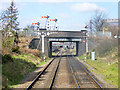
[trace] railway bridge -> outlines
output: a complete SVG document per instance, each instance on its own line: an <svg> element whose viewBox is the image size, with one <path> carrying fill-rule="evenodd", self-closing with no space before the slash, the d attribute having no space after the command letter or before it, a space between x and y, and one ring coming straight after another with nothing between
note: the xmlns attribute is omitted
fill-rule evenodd
<svg viewBox="0 0 120 90"><path fill-rule="evenodd" d="M44 36L44 41L45 55L51 57L52 57L52 48L53 42L72 42L76 43L76 56L81 56L86 50L86 40L87 36L86 32L87 32L86 30L83 30L79 31L44 31L45 37ZM42 32L39 38L34 38L30 43L30 49L31 47L33 48L34 46L35 50L37 48L38 50L42 50Z"/></svg>

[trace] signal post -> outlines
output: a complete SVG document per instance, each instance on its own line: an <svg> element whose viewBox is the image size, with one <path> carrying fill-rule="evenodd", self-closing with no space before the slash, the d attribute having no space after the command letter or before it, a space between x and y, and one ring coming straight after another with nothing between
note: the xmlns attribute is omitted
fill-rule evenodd
<svg viewBox="0 0 120 90"><path fill-rule="evenodd" d="M51 19L49 20L50 15L49 17L48 15L46 16L42 16L42 18L46 18L46 21L45 28L40 28L40 23L39 22L35 23L32 23L32 25L37 25L37 30L39 30L40 34L40 38L41 38L38 44L37 49L38 49L41 41L42 44L42 60L46 61L45 60L45 36L50 34L50 32L46 32L50 30L50 22L49 21L55 21L55 23L54 30L58 30L57 23L58 19Z"/></svg>

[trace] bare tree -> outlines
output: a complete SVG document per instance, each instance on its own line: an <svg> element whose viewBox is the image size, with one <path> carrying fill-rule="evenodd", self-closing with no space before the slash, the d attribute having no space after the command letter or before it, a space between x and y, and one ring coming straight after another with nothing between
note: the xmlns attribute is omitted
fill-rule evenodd
<svg viewBox="0 0 120 90"><path fill-rule="evenodd" d="M26 36L30 36L31 35L32 37L32 33L33 35L35 31L34 28L36 28L32 25L27 25L24 29L23 27L24 33L25 31Z"/></svg>
<svg viewBox="0 0 120 90"><path fill-rule="evenodd" d="M104 20L106 15L101 11L100 10L96 10L94 15L92 19L90 21L90 29L93 31L102 31L102 29L105 23L103 22L103 18Z"/></svg>
<svg viewBox="0 0 120 90"><path fill-rule="evenodd" d="M28 33L28 31L29 29L25 27L25 28L22 29L24 30L26 37Z"/></svg>
<svg viewBox="0 0 120 90"><path fill-rule="evenodd" d="M109 25L108 27L108 31L112 32L112 36L118 35L118 33L119 27L116 25Z"/></svg>

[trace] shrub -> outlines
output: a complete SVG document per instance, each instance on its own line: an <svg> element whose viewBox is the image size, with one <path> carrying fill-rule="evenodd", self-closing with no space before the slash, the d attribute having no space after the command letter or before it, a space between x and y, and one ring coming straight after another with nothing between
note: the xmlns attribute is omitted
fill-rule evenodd
<svg viewBox="0 0 120 90"><path fill-rule="evenodd" d="M9 38L5 37L3 38L2 39L2 53L3 55L9 53L13 52L12 51L12 49L14 42L14 37L7 37Z"/></svg>
<svg viewBox="0 0 120 90"><path fill-rule="evenodd" d="M108 53L112 52L117 46L118 46L117 41L116 39L107 39L109 40L105 40L100 43L96 48L96 52L98 56L102 57L108 55Z"/></svg>
<svg viewBox="0 0 120 90"><path fill-rule="evenodd" d="M2 46L5 47L12 47L12 46L14 43L14 37L9 37L7 38L3 38L2 41Z"/></svg>
<svg viewBox="0 0 120 90"><path fill-rule="evenodd" d="M31 49L21 48L20 52L21 50L21 53L25 53L32 54L33 55L41 58L42 54L41 56L41 52L36 49Z"/></svg>
<svg viewBox="0 0 120 90"><path fill-rule="evenodd" d="M8 62L13 62L13 60L10 54L4 54L6 55L2 56L2 63L4 64Z"/></svg>
<svg viewBox="0 0 120 90"><path fill-rule="evenodd" d="M18 46L14 48L12 48L12 52L20 53L19 46Z"/></svg>
<svg viewBox="0 0 120 90"><path fill-rule="evenodd" d="M9 89L8 84L8 78L7 77L3 75L2 78L2 88L5 90L7 90L5 89L9 90L8 87Z"/></svg>

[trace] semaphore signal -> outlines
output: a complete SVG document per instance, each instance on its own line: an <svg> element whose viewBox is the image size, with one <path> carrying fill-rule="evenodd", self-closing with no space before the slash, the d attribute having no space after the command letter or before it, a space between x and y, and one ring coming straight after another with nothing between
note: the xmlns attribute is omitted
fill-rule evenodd
<svg viewBox="0 0 120 90"><path fill-rule="evenodd" d="M48 16L42 16L42 18L47 18L47 19L51 16L46 15Z"/></svg>
<svg viewBox="0 0 120 90"><path fill-rule="evenodd" d="M32 23L32 25L37 25L37 23Z"/></svg>
<svg viewBox="0 0 120 90"><path fill-rule="evenodd" d="M50 19L49 21L50 16L48 14L47 16L43 16L41 17L46 19L45 29L44 27L44 29L48 30L52 29L50 27L50 21L54 21L55 22L54 29L54 30L58 30L58 26L57 23L58 19ZM37 29L39 29L40 23L38 22L36 23L32 23L32 25L38 25Z"/></svg>
<svg viewBox="0 0 120 90"><path fill-rule="evenodd" d="M46 21L46 25L45 26L46 30L49 30L50 29L50 25L49 20L48 20L50 16L48 15L46 16L42 16L42 18L46 18L47 20Z"/></svg>
<svg viewBox="0 0 120 90"><path fill-rule="evenodd" d="M50 19L50 21L55 21L55 30L59 30L58 29L57 23L58 19Z"/></svg>

